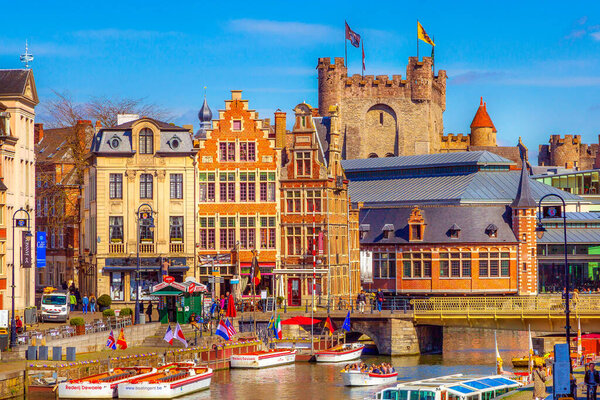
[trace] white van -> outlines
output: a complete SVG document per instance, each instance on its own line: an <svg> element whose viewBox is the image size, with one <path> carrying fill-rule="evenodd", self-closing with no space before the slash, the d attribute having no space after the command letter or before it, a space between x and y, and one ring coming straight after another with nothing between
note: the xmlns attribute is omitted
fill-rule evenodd
<svg viewBox="0 0 600 400"><path fill-rule="evenodd" d="M61 291L54 291L50 293L44 293L41 300L41 322L54 321L58 321L67 322L69 318L69 296L67 292Z"/></svg>

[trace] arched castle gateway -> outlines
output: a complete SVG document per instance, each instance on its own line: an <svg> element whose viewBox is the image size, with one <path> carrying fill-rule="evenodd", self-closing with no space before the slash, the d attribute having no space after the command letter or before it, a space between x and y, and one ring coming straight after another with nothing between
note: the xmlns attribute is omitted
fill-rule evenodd
<svg viewBox="0 0 600 400"><path fill-rule="evenodd" d="M441 70L434 77L431 57L424 57L422 61L410 56L405 80L401 75L393 75L391 79L385 75L368 75L363 77L358 74L348 77L343 58L335 57L333 65L330 58L319 58L318 68L319 114L326 117L330 106L338 103L342 130L343 158L347 159L435 153L440 151L440 138L443 133L443 113L445 109L446 71Z"/></svg>

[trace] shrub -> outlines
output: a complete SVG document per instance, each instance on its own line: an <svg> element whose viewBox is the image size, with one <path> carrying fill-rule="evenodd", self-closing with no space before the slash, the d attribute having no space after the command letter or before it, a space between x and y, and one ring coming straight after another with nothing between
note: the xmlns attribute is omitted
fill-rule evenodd
<svg viewBox="0 0 600 400"><path fill-rule="evenodd" d="M115 315L115 313L113 309L107 309L102 312L102 313L104 317L114 317Z"/></svg>
<svg viewBox="0 0 600 400"><path fill-rule="evenodd" d="M129 316L133 315L133 310L130 308L122 308L120 311L119 316L122 317Z"/></svg>
<svg viewBox="0 0 600 400"><path fill-rule="evenodd" d="M85 324L85 323L84 319L80 317L75 317L77 318L71 318L70 321L70 325L75 326L84 326Z"/></svg>
<svg viewBox="0 0 600 400"><path fill-rule="evenodd" d="M104 294L99 297L98 296L97 303L98 305L104 307L110 307L111 303L112 305L112 300L109 295Z"/></svg>

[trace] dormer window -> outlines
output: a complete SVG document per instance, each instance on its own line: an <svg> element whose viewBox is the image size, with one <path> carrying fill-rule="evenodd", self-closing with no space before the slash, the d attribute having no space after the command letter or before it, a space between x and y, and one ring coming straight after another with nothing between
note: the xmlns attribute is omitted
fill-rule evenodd
<svg viewBox="0 0 600 400"><path fill-rule="evenodd" d="M394 231L394 225L392 224L385 224L382 230L383 232L383 238L385 239L389 239Z"/></svg>
<svg viewBox="0 0 600 400"><path fill-rule="evenodd" d="M173 136L168 142L169 147L173 150L177 150L181 144L181 139L177 136Z"/></svg>
<svg viewBox="0 0 600 400"><path fill-rule="evenodd" d="M486 230L486 234L491 238L497 238L497 231L498 229L496 225L492 224L491 224L487 226Z"/></svg>
<svg viewBox="0 0 600 400"><path fill-rule="evenodd" d="M370 224L360 224L359 226L359 230L360 238L361 240L365 238L367 233L370 231Z"/></svg>
<svg viewBox="0 0 600 400"><path fill-rule="evenodd" d="M109 145L111 149L115 150L119 148L121 140L118 136L114 136L109 139Z"/></svg>
<svg viewBox="0 0 600 400"><path fill-rule="evenodd" d="M416 205L411 212L411 214L408 220L409 228L409 241L423 241L425 227L426 225L421 211Z"/></svg>
<svg viewBox="0 0 600 400"><path fill-rule="evenodd" d="M153 134L152 130L148 128L145 128L140 131L139 136L139 154L154 154L153 147Z"/></svg>
<svg viewBox="0 0 600 400"><path fill-rule="evenodd" d="M461 228L458 225L454 224L450 227L449 232L449 234L451 238L456 239L458 239L460 235Z"/></svg>

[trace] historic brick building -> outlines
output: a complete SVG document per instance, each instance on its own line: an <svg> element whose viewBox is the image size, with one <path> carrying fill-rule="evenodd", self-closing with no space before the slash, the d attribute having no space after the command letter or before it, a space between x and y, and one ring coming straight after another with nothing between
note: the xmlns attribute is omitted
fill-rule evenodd
<svg viewBox="0 0 600 400"><path fill-rule="evenodd" d="M198 215L199 219L198 254L200 261L200 279L205 283L222 276L224 280L219 286L217 294L232 290L231 281L239 279L240 287L248 293L248 283L253 250L256 250L263 280L257 290L266 289L272 294L273 284L272 273L278 262L279 232L278 202L279 198L277 159L279 155L275 145L275 137L264 120L259 119L256 111L249 109L248 100L243 100L241 91L234 90L230 100L225 100L225 109L220 111L217 119L213 120L211 130L203 126L196 136L199 144L198 161ZM200 111L201 123L208 119L208 110Z"/></svg>
<svg viewBox="0 0 600 400"><path fill-rule="evenodd" d="M327 116L313 117L315 111L309 104L301 103L294 108L295 118L292 132L285 133L285 112L275 113L275 126L277 141L284 139L280 179L281 199L281 267L276 271L282 278L283 288L289 305L301 305L303 299L310 301L307 297L312 295L313 267L316 275L316 295L339 296L355 296L360 287L358 240L358 210L351 207L348 195L348 182L341 166L341 145L339 111L337 106L330 106Z"/></svg>
<svg viewBox="0 0 600 400"><path fill-rule="evenodd" d="M79 252L80 199L82 194L83 169L88 150L95 132L90 121L79 121L72 127L44 130L43 124L35 124L36 174L36 223L38 232L45 232L47 240L46 267L37 269L37 279L36 284L40 290L45 286L62 287L70 281L76 282Z"/></svg>
<svg viewBox="0 0 600 400"><path fill-rule="evenodd" d="M349 78L343 58L336 58L332 64L330 58L320 58L317 65L318 77L319 115L326 117L331 106L339 104L342 158L347 159L435 153L440 151L440 138L443 132L443 113L445 109L446 85L446 72L442 69L434 76L431 57L423 57L422 61L410 56L405 79L401 75L385 76L362 75L356 74Z"/></svg>
<svg viewBox="0 0 600 400"><path fill-rule="evenodd" d="M549 144L543 145L539 145L538 165L543 166L556 166L570 169L575 168L581 170L588 170L600 167L600 160L596 161L599 154L599 144L585 144L581 142L581 135L565 135L563 139L560 135L550 135Z"/></svg>

